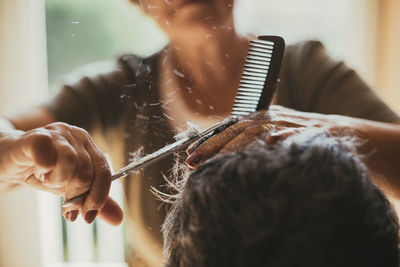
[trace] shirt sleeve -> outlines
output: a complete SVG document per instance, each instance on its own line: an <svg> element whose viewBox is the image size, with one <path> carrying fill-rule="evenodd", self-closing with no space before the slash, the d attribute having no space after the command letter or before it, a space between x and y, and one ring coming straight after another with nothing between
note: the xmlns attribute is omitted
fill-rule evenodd
<svg viewBox="0 0 400 267"><path fill-rule="evenodd" d="M328 56L322 44L316 41L309 41L292 46L287 47L281 72L275 103L302 111L344 115L372 120L387 122L400 122L399 118L373 91L360 77L355 71L347 66L344 62L335 60Z"/></svg>
<svg viewBox="0 0 400 267"><path fill-rule="evenodd" d="M55 116L57 120L63 122L83 128L90 132L96 128L100 127L104 131L113 127L117 126L124 117L125 108L124 99L126 96L126 90L135 85L135 76L130 73L132 70L120 59L115 68L109 72L89 77L85 76L75 83L64 85L59 93L43 105L48 110Z"/></svg>

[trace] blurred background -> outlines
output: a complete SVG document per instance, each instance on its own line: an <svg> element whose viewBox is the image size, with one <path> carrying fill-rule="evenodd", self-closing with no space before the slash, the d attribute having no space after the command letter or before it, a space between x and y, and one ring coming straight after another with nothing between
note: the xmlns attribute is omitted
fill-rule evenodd
<svg viewBox="0 0 400 267"><path fill-rule="evenodd" d="M0 0L0 115L5 115L39 103L58 91L63 82L74 78L76 73L98 72L108 67L107 62L127 52L145 56L156 52L168 42L167 38L141 10L125 0ZM236 0L235 12L237 28L242 33L282 35L289 44L313 38L322 41L332 56L345 61L359 72L362 76L393 109L400 114L400 0L279 0ZM0 267L39 266L55 267L62 266L124 266L124 225L117 228L109 227L99 222L90 226L80 221L74 224L67 223L60 216L60 198L23 189L6 194L0 193ZM121 202L120 185L115 183L112 194Z"/></svg>

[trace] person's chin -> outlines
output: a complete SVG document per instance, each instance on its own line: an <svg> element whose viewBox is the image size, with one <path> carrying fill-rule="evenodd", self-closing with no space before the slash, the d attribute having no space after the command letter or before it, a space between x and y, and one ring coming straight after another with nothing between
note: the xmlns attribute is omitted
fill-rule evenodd
<svg viewBox="0 0 400 267"><path fill-rule="evenodd" d="M208 5L213 4L211 5L215 6L215 0L180 0L179 2L179 0L175 2L175 6L177 9L181 9L187 7L187 6L196 5Z"/></svg>
<svg viewBox="0 0 400 267"><path fill-rule="evenodd" d="M194 1L185 5L176 12L173 16L173 22L177 25L179 25L179 28L184 27L208 27L216 24L216 22L219 18L216 8L211 4L207 2L200 2Z"/></svg>

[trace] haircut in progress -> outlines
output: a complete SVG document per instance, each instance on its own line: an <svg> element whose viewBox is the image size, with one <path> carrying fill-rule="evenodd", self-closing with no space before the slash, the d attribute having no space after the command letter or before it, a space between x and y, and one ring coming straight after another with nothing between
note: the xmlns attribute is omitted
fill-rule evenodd
<svg viewBox="0 0 400 267"><path fill-rule="evenodd" d="M347 142L320 132L312 135L301 134L290 138L278 145L268 146L262 142L253 143L244 150L229 154L216 156L203 164L180 183L180 190L163 225L164 243L164 266L188 267L193 266L264 266L279 267L298 266L353 267L357 266L370 267L399 267L398 232L398 219L390 203L377 187L373 184L365 166L346 146Z"/></svg>

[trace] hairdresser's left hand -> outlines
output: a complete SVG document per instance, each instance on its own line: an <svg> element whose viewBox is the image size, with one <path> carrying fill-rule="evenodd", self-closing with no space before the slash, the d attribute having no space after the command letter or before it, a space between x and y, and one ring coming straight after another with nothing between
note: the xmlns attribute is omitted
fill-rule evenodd
<svg viewBox="0 0 400 267"><path fill-rule="evenodd" d="M194 143L187 149L188 157L185 163L194 169L201 163L218 153L229 153L240 149L257 140L261 139L270 144L274 144L280 142L293 135L312 128L325 128L332 133L340 135L343 130L349 128L351 118L335 115L329 115L314 113L301 112L280 106L276 105L272 105L268 111L261 111L242 117L240 121L218 134L212 137L203 143Z"/></svg>

